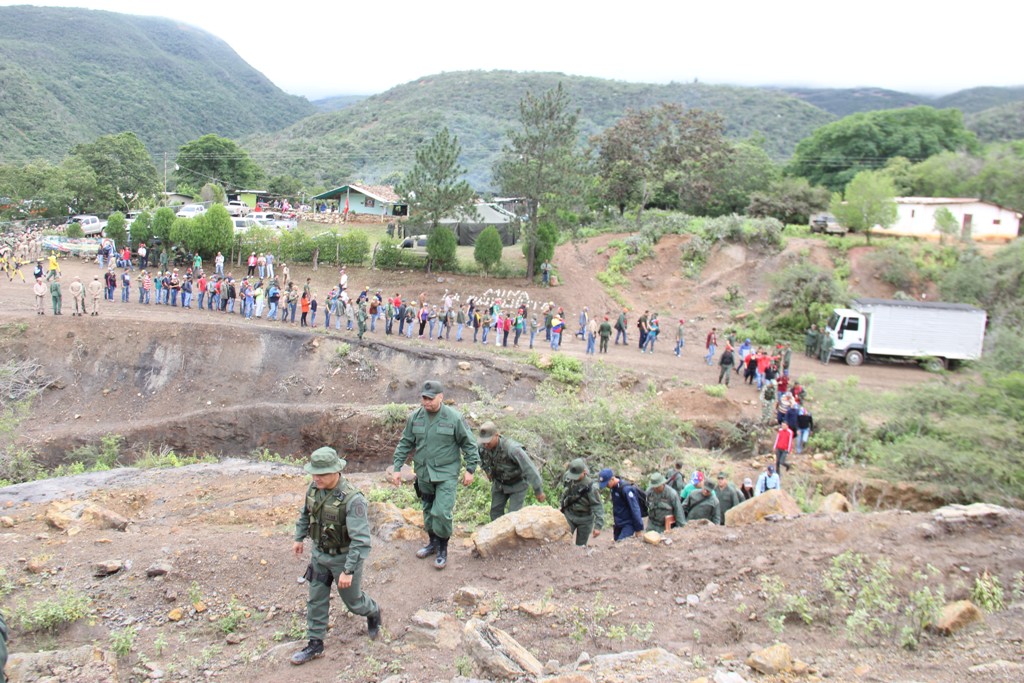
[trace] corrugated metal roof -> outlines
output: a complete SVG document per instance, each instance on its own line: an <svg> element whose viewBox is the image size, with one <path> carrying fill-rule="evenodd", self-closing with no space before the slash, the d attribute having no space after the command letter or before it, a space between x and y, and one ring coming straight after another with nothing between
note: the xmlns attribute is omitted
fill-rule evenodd
<svg viewBox="0 0 1024 683"><path fill-rule="evenodd" d="M349 184L338 187L313 197L312 200L329 199L337 199L345 195L348 190L358 192L364 195L386 204L391 204L400 203L401 199L395 192L393 186L383 185L376 186Z"/></svg>
<svg viewBox="0 0 1024 683"><path fill-rule="evenodd" d="M910 300L893 300L873 298L859 298L851 301L853 305L859 308L864 307L879 306L921 308L944 309L978 312L984 313L983 309L978 308L967 304L942 302L933 302Z"/></svg>

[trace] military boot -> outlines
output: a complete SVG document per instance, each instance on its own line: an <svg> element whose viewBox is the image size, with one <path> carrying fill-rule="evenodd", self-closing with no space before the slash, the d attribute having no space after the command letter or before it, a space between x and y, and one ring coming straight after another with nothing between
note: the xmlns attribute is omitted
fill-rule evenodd
<svg viewBox="0 0 1024 683"><path fill-rule="evenodd" d="M379 634L380 628L382 624L382 618L381 609L378 607L377 613L367 616L368 634L371 640L376 640Z"/></svg>
<svg viewBox="0 0 1024 683"><path fill-rule="evenodd" d="M444 539L438 538L437 541L439 546L437 552L437 557L435 558L434 567L439 570L446 568L448 545L449 539Z"/></svg>
<svg viewBox="0 0 1024 683"><path fill-rule="evenodd" d="M434 533L428 531L429 537L429 543L416 552L416 556L421 559L431 556L438 552L440 540Z"/></svg>
<svg viewBox="0 0 1024 683"><path fill-rule="evenodd" d="M290 660L293 665L301 665L305 663L324 656L324 647L322 639L311 638L305 648L299 652L295 653Z"/></svg>

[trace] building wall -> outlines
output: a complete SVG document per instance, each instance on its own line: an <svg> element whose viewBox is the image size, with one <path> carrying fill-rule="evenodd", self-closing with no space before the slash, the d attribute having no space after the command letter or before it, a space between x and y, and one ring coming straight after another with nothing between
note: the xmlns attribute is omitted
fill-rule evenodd
<svg viewBox="0 0 1024 683"><path fill-rule="evenodd" d="M872 232L881 235L909 236L935 240L939 240L940 234L935 229L935 211L944 206L949 209L960 225L962 235L965 216L971 214L971 237L977 241L1006 242L1016 239L1020 230L1020 219L1015 212L984 202L935 204L927 203L897 203L898 217L896 223L888 229L875 228Z"/></svg>
<svg viewBox="0 0 1024 683"><path fill-rule="evenodd" d="M388 214L390 205L366 196L353 190L349 195L349 212L353 214L383 216ZM345 196L339 197L339 210L343 212L345 203Z"/></svg>

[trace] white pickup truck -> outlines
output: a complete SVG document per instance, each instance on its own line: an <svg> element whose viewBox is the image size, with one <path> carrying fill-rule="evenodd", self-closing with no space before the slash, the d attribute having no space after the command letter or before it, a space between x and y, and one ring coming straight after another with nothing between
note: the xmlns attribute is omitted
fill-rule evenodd
<svg viewBox="0 0 1024 683"><path fill-rule="evenodd" d="M65 226L65 228L73 223L78 223L81 227L85 236L89 237L96 236L102 236L107 226L107 221L101 220L96 215L74 215Z"/></svg>
<svg viewBox="0 0 1024 683"><path fill-rule="evenodd" d="M246 217L250 211L250 207L245 202L237 200L233 200L226 203L226 208L229 214L234 217Z"/></svg>

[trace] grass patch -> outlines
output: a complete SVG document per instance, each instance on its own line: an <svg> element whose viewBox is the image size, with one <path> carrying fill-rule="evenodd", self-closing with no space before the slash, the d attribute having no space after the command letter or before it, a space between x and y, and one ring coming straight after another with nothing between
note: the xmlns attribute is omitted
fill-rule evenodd
<svg viewBox="0 0 1024 683"><path fill-rule="evenodd" d="M45 632L53 633L66 626L90 615L93 601L85 594L73 589L65 589L58 592L56 596L39 601L29 608L22 602L11 614L12 623L17 630L27 633Z"/></svg>

